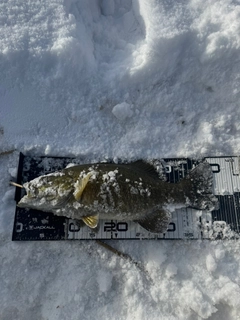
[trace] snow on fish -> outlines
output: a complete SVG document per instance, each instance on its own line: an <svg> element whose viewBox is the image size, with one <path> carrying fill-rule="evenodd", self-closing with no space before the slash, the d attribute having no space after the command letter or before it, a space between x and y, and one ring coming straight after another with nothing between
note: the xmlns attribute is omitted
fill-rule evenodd
<svg viewBox="0 0 240 320"><path fill-rule="evenodd" d="M202 210L213 210L217 203L217 198L212 194L213 178L211 167L207 162L202 162L192 170L186 177L176 184L166 182L161 180L157 172L153 166L142 161L138 161L128 164L122 164L102 163L78 165L66 168L60 171L41 176L23 184L26 194L19 202L17 206L28 208L35 209L74 219L79 219L83 220L85 224L91 228L96 228L98 224L99 219L112 219L126 221L133 221L138 223L147 230L154 233L162 233L166 231L172 214L166 209L168 205L186 206Z"/></svg>

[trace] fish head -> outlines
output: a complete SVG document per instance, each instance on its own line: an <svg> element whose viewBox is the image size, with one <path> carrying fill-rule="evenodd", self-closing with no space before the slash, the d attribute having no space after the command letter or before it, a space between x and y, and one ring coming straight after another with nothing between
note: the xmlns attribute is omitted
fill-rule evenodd
<svg viewBox="0 0 240 320"><path fill-rule="evenodd" d="M46 175L41 176L23 184L23 189L24 187L26 193L18 203L17 205L20 207L29 208L39 210L52 212L54 210L62 207L68 200L70 196L73 192L71 181L60 172L52 174Z"/></svg>

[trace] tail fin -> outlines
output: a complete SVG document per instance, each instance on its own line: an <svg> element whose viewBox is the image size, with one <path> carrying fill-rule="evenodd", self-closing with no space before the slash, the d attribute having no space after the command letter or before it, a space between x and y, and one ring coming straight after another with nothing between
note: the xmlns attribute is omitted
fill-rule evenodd
<svg viewBox="0 0 240 320"><path fill-rule="evenodd" d="M213 176L212 169L209 163L205 162L202 162L191 171L186 178L187 181L190 182L191 187L187 190L186 194L187 200L187 204L191 207L196 209L213 211L212 210L216 209L218 200L213 193Z"/></svg>

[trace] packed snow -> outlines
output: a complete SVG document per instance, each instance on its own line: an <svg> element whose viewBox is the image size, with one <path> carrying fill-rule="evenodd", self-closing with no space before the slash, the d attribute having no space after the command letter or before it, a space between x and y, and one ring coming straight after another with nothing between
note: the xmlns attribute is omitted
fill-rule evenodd
<svg viewBox="0 0 240 320"><path fill-rule="evenodd" d="M160 0L55 0L29 1L9 0L0 2L0 174L0 252L1 260L0 273L0 319L5 320L130 319L145 319L192 320L196 319L225 320L240 320L240 241L108 241L112 246L129 255L144 267L140 268L131 261L115 255L93 241L31 242L12 242L11 238L15 209L14 190L8 180L16 178L19 151L31 155L86 156L93 162L110 158L117 159L158 159L164 157L187 157L201 158L207 155L239 155L240 148L240 2L236 0Z"/></svg>

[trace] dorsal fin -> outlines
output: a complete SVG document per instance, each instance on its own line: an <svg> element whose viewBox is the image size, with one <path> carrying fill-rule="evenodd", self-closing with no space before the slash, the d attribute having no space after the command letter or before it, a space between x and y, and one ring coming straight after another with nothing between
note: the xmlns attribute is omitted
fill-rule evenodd
<svg viewBox="0 0 240 320"><path fill-rule="evenodd" d="M73 192L74 198L78 201L79 201L84 190L92 174L90 171L85 177L81 178L78 179L74 186L75 187L74 194Z"/></svg>
<svg viewBox="0 0 240 320"><path fill-rule="evenodd" d="M134 169L137 169L146 173L153 178L158 179L160 179L159 175L154 166L148 163L143 161L144 160L138 160L129 164L132 166L133 166Z"/></svg>

